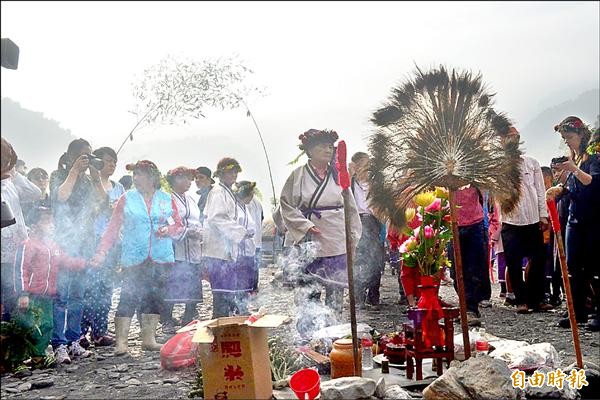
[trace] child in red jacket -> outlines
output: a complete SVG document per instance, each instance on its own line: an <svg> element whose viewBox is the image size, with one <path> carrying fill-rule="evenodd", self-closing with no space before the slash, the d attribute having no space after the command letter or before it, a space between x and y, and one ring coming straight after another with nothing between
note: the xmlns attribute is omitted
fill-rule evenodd
<svg viewBox="0 0 600 400"><path fill-rule="evenodd" d="M58 269L65 268L76 270L85 269L86 263L85 259L69 257L56 243L51 240L54 230L53 216L50 208L42 207L37 207L28 215L30 231L29 238L19 246L16 254L14 266L14 288L18 302L18 310L14 317L15 321L24 327L32 330L35 351L32 357L32 366L39 368L47 366L49 361L46 357L46 351L51 339L53 328L53 298L56 294L56 284ZM57 349L56 359L57 363L70 363L70 359L65 350L64 354ZM34 315L34 310L39 313L39 317ZM39 329L35 329L36 322Z"/></svg>

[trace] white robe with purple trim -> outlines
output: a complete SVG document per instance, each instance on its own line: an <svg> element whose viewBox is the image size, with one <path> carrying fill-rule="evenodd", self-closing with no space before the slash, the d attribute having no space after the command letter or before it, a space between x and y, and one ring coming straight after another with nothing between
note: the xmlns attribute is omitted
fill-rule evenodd
<svg viewBox="0 0 600 400"><path fill-rule="evenodd" d="M341 188L335 181L330 170L322 181L308 162L306 165L296 168L288 178L281 192L280 201L281 216L287 229L285 241L285 246L290 246L298 244L307 238L317 245L317 257L328 257L346 254L346 243L343 195L348 195L349 209L345 211L350 214L351 228L351 242L354 249L361 237L362 226L353 195L349 190L343 193ZM313 226L317 227L321 233L306 237L308 230ZM310 215L305 216L307 210L315 210ZM319 210L319 208L334 208L336 209Z"/></svg>

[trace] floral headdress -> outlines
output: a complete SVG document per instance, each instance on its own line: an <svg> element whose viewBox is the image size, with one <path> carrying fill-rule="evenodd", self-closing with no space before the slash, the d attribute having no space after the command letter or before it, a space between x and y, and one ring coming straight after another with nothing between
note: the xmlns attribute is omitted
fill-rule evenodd
<svg viewBox="0 0 600 400"><path fill-rule="evenodd" d="M158 189L165 186L166 182L163 182L163 178L156 164L149 160L140 160L139 162L127 164L125 167L127 171L136 172L134 171L142 170L150 175L153 181L155 189Z"/></svg>
<svg viewBox="0 0 600 400"><path fill-rule="evenodd" d="M153 170L159 171L157 166L156 165L156 164L149 160L140 160L139 162L127 164L125 168L129 171L134 171L138 169L145 169L150 170L155 169Z"/></svg>
<svg viewBox="0 0 600 400"><path fill-rule="evenodd" d="M330 130L324 130L310 129L297 137L301 142L298 147L302 151L296 158L289 163L289 165L295 164L299 160L302 155L306 154L306 149L312 145L320 143L335 143L339 137L336 131Z"/></svg>
<svg viewBox="0 0 600 400"><path fill-rule="evenodd" d="M575 132L579 133L579 130L583 128L587 128L583 121L577 117L570 116L554 127L555 131L560 133L565 132Z"/></svg>
<svg viewBox="0 0 600 400"><path fill-rule="evenodd" d="M223 172L231 170L235 170L236 172L241 173L242 171L241 167L238 161L233 158L232 158L227 157L220 160L214 173L213 174L214 177L217 177Z"/></svg>
<svg viewBox="0 0 600 400"><path fill-rule="evenodd" d="M195 169L190 168L182 166L178 167L168 171L167 173L167 177L172 176L174 177L180 175L186 175L192 178L194 178L198 173L199 172Z"/></svg>

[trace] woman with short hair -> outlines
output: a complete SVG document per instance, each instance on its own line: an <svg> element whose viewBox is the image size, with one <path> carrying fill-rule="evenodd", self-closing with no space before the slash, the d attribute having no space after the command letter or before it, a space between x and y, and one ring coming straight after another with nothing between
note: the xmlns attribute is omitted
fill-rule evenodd
<svg viewBox="0 0 600 400"><path fill-rule="evenodd" d="M232 190L234 184L241 169L240 165L237 160L227 157L220 160L214 174L219 180L219 184L214 186L208 196L205 211L206 218L205 225L204 254L213 296L213 318L247 314L247 300L248 294L252 289L253 269L247 258L251 249L253 257L254 248L250 249L254 232L246 206L238 200Z"/></svg>
<svg viewBox="0 0 600 400"><path fill-rule="evenodd" d="M109 253L103 265L88 271L88 283L84 298L84 306L81 327L81 335L80 344L89 346L86 333L91 330L91 338L96 347L105 346L111 346L114 342L114 338L108 335L108 316L112 301L114 277L118 263L118 248L114 247ZM92 155L103 162L103 166L100 171L100 180L107 197L100 205L98 215L94 223L95 239L98 244L107 227L115 205L119 198L124 194L125 190L121 184L110 179L114 173L118 159L115 150L109 147L102 147L93 151Z"/></svg>
<svg viewBox="0 0 600 400"><path fill-rule="evenodd" d="M350 191L343 191L339 183L334 161L335 149L334 144L338 138L336 131L311 129L299 136L301 142L299 148L310 158L306 164L295 169L288 178L282 190L280 198L281 215L287 230L285 242L290 246L297 246L308 241L309 247L314 248L314 260L300 267L298 283L300 287L298 304L304 307L310 303L320 304L321 286L325 286L325 304L340 318L343 304L343 290L348 284L346 257L345 213L350 214L352 242L355 247L362 233L362 227L354 198L350 193L347 203L351 207L345 211L343 195ZM307 334L314 328L309 321L299 322L297 326L301 334Z"/></svg>
<svg viewBox="0 0 600 400"><path fill-rule="evenodd" d="M108 252L116 242L121 231L121 263L124 274L119 303L115 316L116 345L114 355L120 355L127 352L127 340L132 318L137 308L141 310L142 350L159 351L162 346L155 341L155 335L162 307L166 270L171 267L174 261L173 237L179 235L183 227L174 198L168 193L161 189L161 175L156 165L147 159L126 166L127 170L133 171L134 188L128 191L118 200L107 228L101 240L92 264L98 266L104 262Z"/></svg>
<svg viewBox="0 0 600 400"><path fill-rule="evenodd" d="M163 324L163 333L177 323L172 318L173 305L177 303L185 303L185 309L180 325L186 325L196 318L196 305L203 302L201 275L202 242L203 228L200 219L200 211L195 201L188 193L192 182L197 173L197 170L181 166L167 172L166 179L172 190L173 197L183 224L183 229L180 234L174 237L175 253L175 263L169 272L166 285L165 296L165 306L161 315L161 320Z"/></svg>

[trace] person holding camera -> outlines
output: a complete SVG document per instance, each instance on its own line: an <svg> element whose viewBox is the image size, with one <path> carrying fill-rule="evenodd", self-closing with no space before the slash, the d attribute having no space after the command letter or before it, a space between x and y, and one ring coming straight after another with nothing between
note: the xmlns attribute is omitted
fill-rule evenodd
<svg viewBox="0 0 600 400"><path fill-rule="evenodd" d="M103 346L109 346L114 343L114 339L108 335L108 315L112 301L113 285L115 278L116 267L118 263L118 250L116 246L109 254L103 265L88 272L88 283L84 298L84 308L81 326L82 332L80 343L84 348L90 347L86 335L91 329L92 339L96 347ZM106 196L100 207L98 215L94 223L94 229L96 244L98 244L108 225L115 204L125 191L123 185L110 179L116 170L117 156L115 150L109 147L102 147L95 150L92 155L103 162L104 166L100 170L100 180Z"/></svg>
<svg viewBox="0 0 600 400"><path fill-rule="evenodd" d="M42 195L41 190L24 176L14 170L18 156L8 141L2 138L1 155L1 174L2 216L0 269L1 279L1 289L2 321L8 321L16 304L13 285L13 264L18 246L28 238L27 230L21 204L40 200Z"/></svg>
<svg viewBox="0 0 600 400"><path fill-rule="evenodd" d="M214 175L220 181L209 193L205 209L205 234L203 251L206 258L206 266L213 295L213 311L212 318L226 317L233 315L243 315L247 313L247 301L248 294L252 289L252 272L246 263L244 245L250 242L255 233L251 225L248 221L249 216L245 205L241 206L232 189L241 170L239 162L233 158L225 157L218 162Z"/></svg>
<svg viewBox="0 0 600 400"><path fill-rule="evenodd" d="M69 144L66 152L60 157L57 169L50 174L50 197L56 226L54 240L71 257L91 258L95 250L94 222L102 203L106 201L107 195L102 185L99 172L103 166L102 161L91 156L92 148L85 139L76 139ZM85 291L88 283L86 272L61 269L58 274L57 283L57 298L53 306L54 328L52 342L58 364L70 362L69 352L73 357L88 357L92 354L79 344L81 333L81 324L83 312Z"/></svg>
<svg viewBox="0 0 600 400"><path fill-rule="evenodd" d="M566 182L548 189L546 195L548 199L567 199L569 204L566 231L566 254L575 310L576 322L581 323L587 322L588 318L585 302L591 284L597 309L595 318L590 321L588 328L595 331L600 330L600 297L597 277L598 273L598 262L595 253L600 246L600 235L598 231L600 224L600 168L598 131L592 139L592 133L579 117L569 116L553 128L560 134L570 150L570 156L553 159L552 167L567 174ZM560 327L566 328L570 327L569 318L561 318L558 323Z"/></svg>

